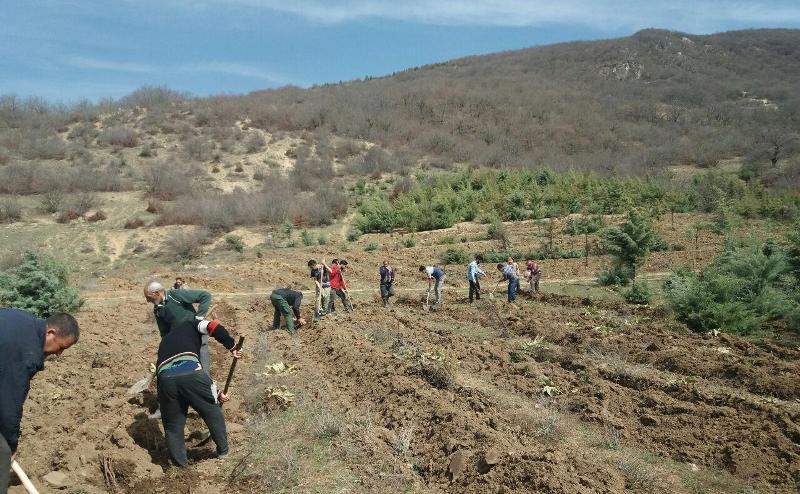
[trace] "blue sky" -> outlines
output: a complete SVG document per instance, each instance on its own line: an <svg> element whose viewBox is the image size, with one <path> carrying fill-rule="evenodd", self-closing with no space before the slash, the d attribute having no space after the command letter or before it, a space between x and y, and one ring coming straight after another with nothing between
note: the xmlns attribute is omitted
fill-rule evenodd
<svg viewBox="0 0 800 494"><path fill-rule="evenodd" d="M657 27L699 34L746 28L777 27L800 28L800 0L745 1L741 0L673 0L669 2L622 0L405 0L4 0L0 2L0 94L35 95L62 102L123 96L141 85L162 85L199 95L237 93L290 84L302 86L379 75L453 58L565 41L627 36L642 28Z"/></svg>

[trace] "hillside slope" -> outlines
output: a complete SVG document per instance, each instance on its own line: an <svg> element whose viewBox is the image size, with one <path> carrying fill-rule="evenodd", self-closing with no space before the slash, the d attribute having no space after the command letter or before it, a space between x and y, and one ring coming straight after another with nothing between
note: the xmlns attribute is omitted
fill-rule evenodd
<svg viewBox="0 0 800 494"><path fill-rule="evenodd" d="M320 129L347 136L363 138L420 155L439 157L445 162L455 161L500 166L528 166L577 167L641 172L667 164L714 164L718 159L746 155L755 161L794 156L797 151L795 134L800 117L800 96L792 89L800 78L800 30L752 30L702 36L648 29L625 39L568 43L455 60L367 80L302 89L290 88L257 92L244 97L216 98L197 102L223 121L246 112L257 126L267 129Z"/></svg>

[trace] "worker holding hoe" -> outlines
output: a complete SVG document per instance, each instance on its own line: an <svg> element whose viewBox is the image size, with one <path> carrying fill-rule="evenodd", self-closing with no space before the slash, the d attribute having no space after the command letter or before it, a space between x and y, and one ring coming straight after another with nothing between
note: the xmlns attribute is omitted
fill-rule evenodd
<svg viewBox="0 0 800 494"><path fill-rule="evenodd" d="M486 274L479 266L483 259L481 255L479 254L475 256L473 261L468 264L467 271L467 279L469 283L469 303L473 303L473 298L480 301L480 278L486 276Z"/></svg>
<svg viewBox="0 0 800 494"><path fill-rule="evenodd" d="M513 304L516 299L517 291L519 287L519 279L514 266L512 263L498 263L496 267L502 274L502 278L497 282L499 283L505 280L508 280L508 303Z"/></svg>
<svg viewBox="0 0 800 494"><path fill-rule="evenodd" d="M277 330L280 326L281 315L285 318L287 332L293 336L296 334L295 327L296 323L298 328L305 324L305 320L301 317L300 308L303 296L301 292L285 288L272 290L270 300L274 308L274 317L272 329Z"/></svg>
<svg viewBox="0 0 800 494"><path fill-rule="evenodd" d="M184 468L189 467L184 436L184 429L190 405L199 414L209 429L210 434L216 445L218 458L225 458L228 453L227 435L224 417L219 404L230 399L224 392L218 392L201 361L199 353L202 347L202 341L210 336L214 338L229 350L234 358L241 358L241 352L223 325L217 321L199 320L184 320L172 325L169 331L162 339L158 348L157 367L158 399L167 445L173 460L178 467Z"/></svg>
<svg viewBox="0 0 800 494"><path fill-rule="evenodd" d="M348 264L346 260L333 259L330 266L326 266L323 259L322 264L329 270L330 274L331 295L328 307L328 313L335 311L335 297L339 297L345 307L345 311L352 311L353 307L349 299L346 282L343 273Z"/></svg>
<svg viewBox="0 0 800 494"><path fill-rule="evenodd" d="M541 276L541 269L539 265L536 261L532 259L528 259L526 265L526 271L525 275L530 287L530 293L539 293L539 283Z"/></svg>
<svg viewBox="0 0 800 494"><path fill-rule="evenodd" d="M326 314L331 295L330 274L329 269L321 263L312 259L308 261L308 266L310 270L310 276L315 285L315 298L314 319L316 320Z"/></svg>
<svg viewBox="0 0 800 494"><path fill-rule="evenodd" d="M382 265L379 270L380 280L380 292L384 307L387 307L389 298L395 295L393 286L395 274L394 268L390 265L388 260L384 260Z"/></svg>
<svg viewBox="0 0 800 494"><path fill-rule="evenodd" d="M50 355L59 355L78 341L79 335L79 325L72 315L57 312L46 319L40 319L22 310L3 307L0 311L0 494L5 494L8 488L11 467L17 448L21 430L20 426L23 413L23 406L30 389L30 383L35 374L44 369L45 356Z"/></svg>
<svg viewBox="0 0 800 494"><path fill-rule="evenodd" d="M442 287L443 283L446 278L446 274L442 268L438 266L425 266L421 265L419 268L419 272L424 273L428 282L427 292L431 293L432 285L435 293L435 300L434 305L438 305L441 304L442 298Z"/></svg>

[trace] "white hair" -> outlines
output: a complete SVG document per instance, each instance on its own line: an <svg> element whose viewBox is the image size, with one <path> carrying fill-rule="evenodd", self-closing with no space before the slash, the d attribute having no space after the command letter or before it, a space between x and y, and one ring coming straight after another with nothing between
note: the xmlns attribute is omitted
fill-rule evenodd
<svg viewBox="0 0 800 494"><path fill-rule="evenodd" d="M147 286L147 290L146 288L147 293L163 292L164 290L163 286L157 281L151 281Z"/></svg>

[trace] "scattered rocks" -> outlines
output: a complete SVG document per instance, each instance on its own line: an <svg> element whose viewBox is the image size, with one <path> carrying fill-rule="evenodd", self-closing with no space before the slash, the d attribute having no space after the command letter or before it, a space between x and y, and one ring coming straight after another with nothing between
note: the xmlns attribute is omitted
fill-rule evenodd
<svg viewBox="0 0 800 494"><path fill-rule="evenodd" d="M480 474L485 474L489 472L493 466L499 463L501 458L501 452L493 448L488 450L478 462L478 470Z"/></svg>
<svg viewBox="0 0 800 494"><path fill-rule="evenodd" d="M448 469L448 477L451 483L458 479L463 472L466 464L467 455L465 450L457 450L451 457L450 463Z"/></svg>

